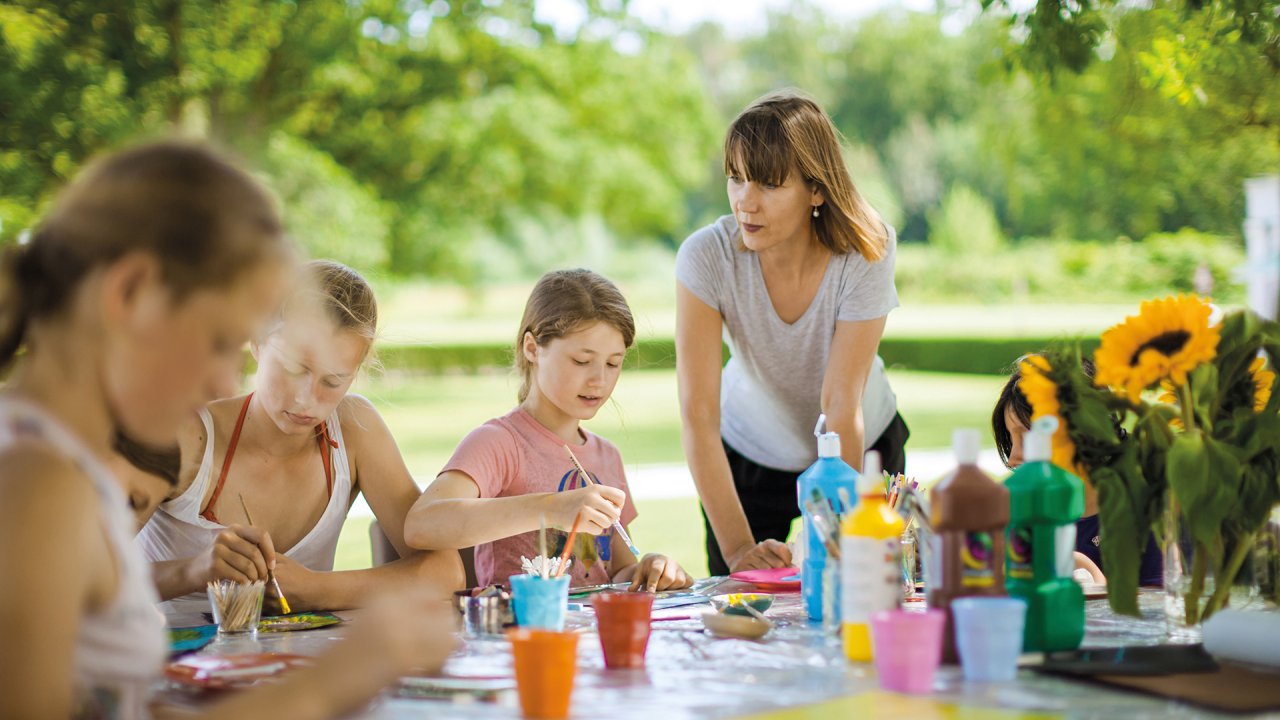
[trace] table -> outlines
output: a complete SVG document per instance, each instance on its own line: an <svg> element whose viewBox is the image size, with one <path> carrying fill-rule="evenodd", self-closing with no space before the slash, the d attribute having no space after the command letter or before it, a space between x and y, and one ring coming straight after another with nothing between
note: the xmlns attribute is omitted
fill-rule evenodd
<svg viewBox="0 0 1280 720"><path fill-rule="evenodd" d="M873 666L846 662L837 639L807 620L798 594L777 595L769 616L779 626L761 641L714 638L704 633L698 619L654 621L645 670L605 670L591 612L571 612L567 628L581 630L573 704L573 718L609 717L613 720L675 720L753 716L772 719L811 718L1002 718L1031 717L1108 718L1193 718L1240 717L1209 712L1184 704L1021 670L1015 684L965 684L957 667L941 668L931 696L902 696L879 691ZM1143 591L1139 598L1142 619L1115 616L1103 600L1087 601L1085 647L1159 644L1164 638L1161 591ZM514 694L498 703L463 704L396 697L388 690L360 715L368 719L437 718L520 718ZM314 630L218 640L200 652L220 654L267 651L306 654L322 653L341 635L344 625ZM446 674L470 676L511 675L512 659L506 640L500 637L469 638L446 666ZM716 592L752 591L752 587L727 581ZM695 605L689 613L695 615L704 609ZM161 696L177 697L171 688Z"/></svg>

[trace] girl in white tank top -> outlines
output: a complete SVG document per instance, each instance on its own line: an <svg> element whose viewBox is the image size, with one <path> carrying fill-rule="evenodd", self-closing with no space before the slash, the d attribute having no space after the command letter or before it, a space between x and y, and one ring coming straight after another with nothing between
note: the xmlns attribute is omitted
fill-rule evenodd
<svg viewBox="0 0 1280 720"><path fill-rule="evenodd" d="M179 496L161 504L136 539L145 556L152 561L199 556L216 542L217 535L229 527L208 509L202 511L202 504L212 483L214 487L210 506L214 505L221 492L235 450L229 450L219 472L213 466L215 435L212 416L206 408L201 408L199 414L207 439L200 465L190 486ZM310 571L332 571L338 539L350 505L352 484L349 464L338 415L336 409L317 433L329 487L329 500L318 523L297 543L282 553ZM166 612L208 611L207 593L198 591L165 603ZM243 406L246 411L253 396L245 397ZM239 432L233 432L232 443L238 438Z"/></svg>
<svg viewBox="0 0 1280 720"><path fill-rule="evenodd" d="M167 654L163 617L154 604L159 601L151 581L148 563L131 541L136 523L124 493L105 465L57 421L32 404L11 398L0 398L0 452L26 442L47 446L73 463L90 483L97 498L101 532L118 571L118 593L102 608L84 615L76 628L74 666L76 715L91 717L110 716L131 718L145 716L148 685L160 671ZM28 482L39 483L40 478L29 478Z"/></svg>
<svg viewBox="0 0 1280 720"><path fill-rule="evenodd" d="M217 577L248 581L256 579L248 564L259 566L268 544L275 552L274 574L291 610L334 610L362 605L371 590L391 584L425 584L445 593L463 585L457 553L412 551L404 544L403 523L419 492L379 414L365 399L347 393L369 352L376 329L376 305L371 288L354 270L333 262L313 261L304 268L308 286L290 297L262 342L253 345L258 364L253 383L257 390L245 397L217 401L199 413L201 425L183 434L182 455L201 459L182 495L162 504L138 537L146 555L153 562L162 597L177 598L173 610L208 609L203 583ZM384 531L403 558L378 568L332 572L337 541L355 493L364 492ZM266 612L276 612L278 599L270 596ZM249 530L245 507L256 524Z"/></svg>

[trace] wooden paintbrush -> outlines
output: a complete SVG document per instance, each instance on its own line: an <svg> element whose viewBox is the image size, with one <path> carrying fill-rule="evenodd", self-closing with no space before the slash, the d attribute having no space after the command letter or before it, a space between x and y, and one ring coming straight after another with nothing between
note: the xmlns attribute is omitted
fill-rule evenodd
<svg viewBox="0 0 1280 720"><path fill-rule="evenodd" d="M558 578L564 573L573 544L575 540L581 517L581 511L575 517L575 519L560 558L555 577Z"/></svg>
<svg viewBox="0 0 1280 720"><path fill-rule="evenodd" d="M282 592L274 573L271 569L268 569L268 576L274 590L279 598L282 610L284 614L291 614L291 609L285 597ZM238 497L243 511L250 526L255 526L242 495L238 493Z"/></svg>
<svg viewBox="0 0 1280 720"><path fill-rule="evenodd" d="M619 521L613 521L613 527L627 546L637 559L641 559L641 554L634 544L624 528L621 525ZM598 484L587 472L569 446L565 443L563 446L578 471L586 483L594 483Z"/></svg>

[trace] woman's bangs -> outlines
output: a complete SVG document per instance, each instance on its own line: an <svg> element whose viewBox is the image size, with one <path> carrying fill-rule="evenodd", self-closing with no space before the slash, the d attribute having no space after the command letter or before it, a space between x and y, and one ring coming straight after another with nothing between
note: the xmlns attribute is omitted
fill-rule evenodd
<svg viewBox="0 0 1280 720"><path fill-rule="evenodd" d="M776 122L770 122L771 118L759 118L741 117L730 128L726 137L724 152L724 169L726 176L733 177L764 184L783 185L791 168L794 164L790 146Z"/></svg>

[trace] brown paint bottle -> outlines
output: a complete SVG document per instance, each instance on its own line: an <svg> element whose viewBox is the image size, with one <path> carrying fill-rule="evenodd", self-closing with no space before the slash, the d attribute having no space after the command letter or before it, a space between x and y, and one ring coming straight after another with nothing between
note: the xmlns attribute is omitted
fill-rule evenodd
<svg viewBox="0 0 1280 720"><path fill-rule="evenodd" d="M930 496L930 522L940 553L941 582L928 588L927 600L929 607L944 610L947 615L943 644L943 661L951 663L957 662L953 619L949 604L953 599L968 596L1006 596L1004 573L1005 530L1010 518L1010 492L977 467L980 436L975 429L958 429L953 434L953 446L958 466L933 487Z"/></svg>

